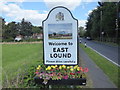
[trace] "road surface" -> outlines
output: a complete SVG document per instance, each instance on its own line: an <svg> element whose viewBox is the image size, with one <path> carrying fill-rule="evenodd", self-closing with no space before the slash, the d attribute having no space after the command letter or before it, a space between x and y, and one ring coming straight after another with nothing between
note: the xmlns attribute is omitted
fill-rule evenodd
<svg viewBox="0 0 120 90"><path fill-rule="evenodd" d="M91 47L93 49L101 54L113 62L116 62L114 63L120 65L118 62L118 46L114 46L110 45L97 42L90 40L83 39L80 41L84 44L86 41L87 46Z"/></svg>

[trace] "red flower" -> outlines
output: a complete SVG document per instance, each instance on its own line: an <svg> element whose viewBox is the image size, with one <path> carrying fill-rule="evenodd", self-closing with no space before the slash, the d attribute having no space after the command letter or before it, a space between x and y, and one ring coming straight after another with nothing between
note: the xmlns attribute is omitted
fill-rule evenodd
<svg viewBox="0 0 120 90"><path fill-rule="evenodd" d="M81 69L79 70L84 71L82 67L79 68Z"/></svg>
<svg viewBox="0 0 120 90"><path fill-rule="evenodd" d="M59 70L59 68L56 68L56 70Z"/></svg>
<svg viewBox="0 0 120 90"><path fill-rule="evenodd" d="M53 72L52 74L55 75L57 73Z"/></svg>
<svg viewBox="0 0 120 90"><path fill-rule="evenodd" d="M52 71L54 71L54 69L49 70Z"/></svg>
<svg viewBox="0 0 120 90"><path fill-rule="evenodd" d="M63 69L66 71L68 69Z"/></svg>
<svg viewBox="0 0 120 90"><path fill-rule="evenodd" d="M75 73L70 73L70 75L75 75Z"/></svg>
<svg viewBox="0 0 120 90"><path fill-rule="evenodd" d="M38 70L37 72L36 70L35 74L39 74Z"/></svg>

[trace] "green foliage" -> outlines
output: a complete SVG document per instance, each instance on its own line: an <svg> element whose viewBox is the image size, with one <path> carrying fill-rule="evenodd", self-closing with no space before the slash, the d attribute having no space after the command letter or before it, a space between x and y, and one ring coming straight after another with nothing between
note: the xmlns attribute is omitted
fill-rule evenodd
<svg viewBox="0 0 120 90"><path fill-rule="evenodd" d="M35 75L35 71L36 67L35 66L31 66L26 72L23 77L23 82L19 84L21 87L34 87L35 85L34 79Z"/></svg>
<svg viewBox="0 0 120 90"><path fill-rule="evenodd" d="M30 38L22 41L25 42L23 41L31 42L38 41L42 41L42 39Z"/></svg>
<svg viewBox="0 0 120 90"><path fill-rule="evenodd" d="M20 28L20 35L25 36L30 36L34 33L32 31L32 26L31 22L28 22L23 19L25 18L23 18L19 26Z"/></svg>
<svg viewBox="0 0 120 90"><path fill-rule="evenodd" d="M5 38L7 39L3 38L2 41L7 42L13 42L14 40L14 38L10 37L9 38Z"/></svg>
<svg viewBox="0 0 120 90"><path fill-rule="evenodd" d="M111 81L113 81L116 85L117 86L119 87L119 83L118 82L120 79L119 74L120 68L106 59L95 52L89 48L84 48L84 45L80 44L82 45L80 45L88 55L96 64L98 66L102 69L105 74L109 77Z"/></svg>
<svg viewBox="0 0 120 90"><path fill-rule="evenodd" d="M92 11L93 12L89 14L88 21L86 24L86 28L87 32L86 31L85 36L89 36L93 38L94 39L102 37L102 32L104 32L104 38L109 38L109 39L113 38L117 38L116 37L116 33L118 34L119 33L120 33L119 31L118 33L116 31L115 28L116 30L116 19L118 18L117 16L118 12L117 10L119 6L120 8L120 4L117 4L117 2L103 2L105 3L101 3L100 6L99 6L95 9Z"/></svg>
<svg viewBox="0 0 120 90"><path fill-rule="evenodd" d="M38 34L42 33L43 28L41 27L34 26L30 23L32 22L25 21L24 17L20 23L12 22L11 22L6 25L5 24L5 20L2 18L1 17L2 23L2 35L3 39L2 40L3 42L7 42L14 41L15 37L19 35L21 35L23 38L25 40L24 38L27 37L33 36L32 35L37 33ZM29 41L40 41L36 39L37 40L33 39L35 40L31 40L29 37Z"/></svg>
<svg viewBox="0 0 120 90"><path fill-rule="evenodd" d="M4 39L6 39L15 38L18 33L17 25L16 22L12 22L7 25L3 27L3 31L4 29L3 34Z"/></svg>
<svg viewBox="0 0 120 90"><path fill-rule="evenodd" d="M102 6L103 14L103 18L102 22L103 30L107 33L109 37L114 37L116 33L115 34L116 25L117 11L116 13L117 8L116 7L116 3L112 3L114 2L110 3L104 3L103 8Z"/></svg>
<svg viewBox="0 0 120 90"><path fill-rule="evenodd" d="M89 14L88 22L85 24L87 24L86 27L87 31L85 35L90 37L94 39L94 38L99 37L100 29L100 9L98 6L96 10L95 8L92 12L92 13Z"/></svg>
<svg viewBox="0 0 120 90"><path fill-rule="evenodd" d="M32 32L35 33L42 33L43 28L41 27L33 26L32 28Z"/></svg>
<svg viewBox="0 0 120 90"><path fill-rule="evenodd" d="M83 27L79 27L78 31L79 29L78 34L82 37L83 37L85 33L85 28Z"/></svg>

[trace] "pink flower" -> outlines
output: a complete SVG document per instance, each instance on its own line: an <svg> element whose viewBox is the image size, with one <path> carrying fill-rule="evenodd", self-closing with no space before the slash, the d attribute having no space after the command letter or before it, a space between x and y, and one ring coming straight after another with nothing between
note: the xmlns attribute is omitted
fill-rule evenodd
<svg viewBox="0 0 120 90"><path fill-rule="evenodd" d="M62 78L58 76L58 79L60 79Z"/></svg>
<svg viewBox="0 0 120 90"><path fill-rule="evenodd" d="M74 78L75 78L75 76L71 77Z"/></svg>
<svg viewBox="0 0 120 90"><path fill-rule="evenodd" d="M55 75L57 73L53 72L52 74Z"/></svg>
<svg viewBox="0 0 120 90"><path fill-rule="evenodd" d="M84 68L84 71L82 72L88 72L89 71L88 68Z"/></svg>
<svg viewBox="0 0 120 90"><path fill-rule="evenodd" d="M76 72L79 73L80 73L80 71Z"/></svg>
<svg viewBox="0 0 120 90"><path fill-rule="evenodd" d="M49 78L51 77L46 77L47 80L51 79Z"/></svg>
<svg viewBox="0 0 120 90"><path fill-rule="evenodd" d="M53 74L49 74L49 76L53 76Z"/></svg>
<svg viewBox="0 0 120 90"><path fill-rule="evenodd" d="M68 75L64 76L63 75L63 79L68 79Z"/></svg>
<svg viewBox="0 0 120 90"><path fill-rule="evenodd" d="M49 74L46 73L45 75L47 76Z"/></svg>
<svg viewBox="0 0 120 90"><path fill-rule="evenodd" d="M58 75L61 75L61 73L58 73Z"/></svg>

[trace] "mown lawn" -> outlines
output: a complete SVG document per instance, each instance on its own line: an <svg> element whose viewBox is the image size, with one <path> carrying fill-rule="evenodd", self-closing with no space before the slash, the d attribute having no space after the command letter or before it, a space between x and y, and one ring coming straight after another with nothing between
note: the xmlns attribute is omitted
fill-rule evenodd
<svg viewBox="0 0 120 90"><path fill-rule="evenodd" d="M2 81L2 45L0 43L0 87L1 89Z"/></svg>
<svg viewBox="0 0 120 90"><path fill-rule="evenodd" d="M91 49L87 47L88 48L84 48L84 45L80 44L80 46L88 55L96 64L98 66L102 69L105 74L109 77L112 82L113 80L113 83L117 84L115 85L119 87L119 83L118 82L120 79L119 74L118 74L120 70L120 67L117 66L106 59L98 54L94 51Z"/></svg>
<svg viewBox="0 0 120 90"><path fill-rule="evenodd" d="M26 69L28 69L32 66L38 65L39 64L43 62L43 51L42 44L3 44L2 47L2 78L3 84L7 84L17 77L19 75L17 74L22 74L28 70Z"/></svg>

